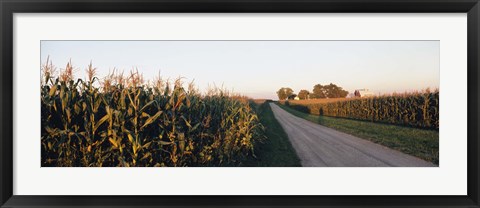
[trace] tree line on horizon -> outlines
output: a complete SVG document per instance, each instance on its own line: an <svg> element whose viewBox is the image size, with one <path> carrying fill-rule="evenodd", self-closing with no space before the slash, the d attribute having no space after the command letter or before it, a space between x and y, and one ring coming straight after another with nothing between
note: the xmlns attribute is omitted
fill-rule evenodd
<svg viewBox="0 0 480 208"><path fill-rule="evenodd" d="M281 88L276 92L279 99L280 100L292 100L296 98L297 97L301 100L311 99L334 98L345 98L348 94L349 92L345 90L344 91L342 87L336 85L336 84L331 83L327 85L325 85L317 84L313 86L313 88L312 92L309 91L304 89L300 90L297 95L294 92L291 88L287 87L283 87Z"/></svg>

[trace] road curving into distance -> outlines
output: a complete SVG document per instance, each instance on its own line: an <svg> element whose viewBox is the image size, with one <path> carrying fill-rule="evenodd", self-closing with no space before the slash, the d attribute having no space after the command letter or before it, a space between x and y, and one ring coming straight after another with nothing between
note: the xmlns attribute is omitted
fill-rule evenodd
<svg viewBox="0 0 480 208"><path fill-rule="evenodd" d="M309 167L436 167L437 165L378 144L317 124L295 116L282 109L274 103L270 103L274 115L287 134L297 154L301 161L302 166Z"/></svg>

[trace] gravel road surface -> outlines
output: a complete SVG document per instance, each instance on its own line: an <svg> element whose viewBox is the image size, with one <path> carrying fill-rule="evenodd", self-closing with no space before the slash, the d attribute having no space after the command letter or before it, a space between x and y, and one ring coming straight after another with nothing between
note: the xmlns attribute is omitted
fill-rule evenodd
<svg viewBox="0 0 480 208"><path fill-rule="evenodd" d="M273 113L287 134L301 161L302 166L311 167L386 167L394 166L399 167L431 167L436 165L418 158L354 136L317 124L295 116L282 109L275 104L270 103Z"/></svg>

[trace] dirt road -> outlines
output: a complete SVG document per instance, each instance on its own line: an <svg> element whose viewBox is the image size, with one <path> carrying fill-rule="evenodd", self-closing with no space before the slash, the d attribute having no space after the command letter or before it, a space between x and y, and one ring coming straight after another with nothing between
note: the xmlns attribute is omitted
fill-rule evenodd
<svg viewBox="0 0 480 208"><path fill-rule="evenodd" d="M275 104L269 103L275 116L287 134L293 146L301 160L302 166L319 167L329 166L334 167L368 167L372 166L385 167L393 166L406 167L415 167L419 166L424 167L437 166L432 163L423 160L400 152L348 134L317 124L295 116L285 111Z"/></svg>

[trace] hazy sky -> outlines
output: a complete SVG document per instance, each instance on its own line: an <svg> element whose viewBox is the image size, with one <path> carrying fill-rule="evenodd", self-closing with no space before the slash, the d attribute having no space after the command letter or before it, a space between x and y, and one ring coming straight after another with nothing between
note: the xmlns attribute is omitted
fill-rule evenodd
<svg viewBox="0 0 480 208"><path fill-rule="evenodd" d="M277 99L275 92L282 87L290 87L297 93L302 89L312 90L314 84L324 84L335 83L351 93L356 89L366 88L376 93L400 92L439 87L439 41L41 41L41 63L45 62L48 55L57 68L63 68L70 59L76 69L75 78L85 78L85 69L91 60L98 69L98 76L102 77L115 67L128 73L133 67L137 67L147 81L160 73L165 78L185 77L185 83L193 80L201 90L207 89L208 85L222 86L227 89L255 98L264 98Z"/></svg>

